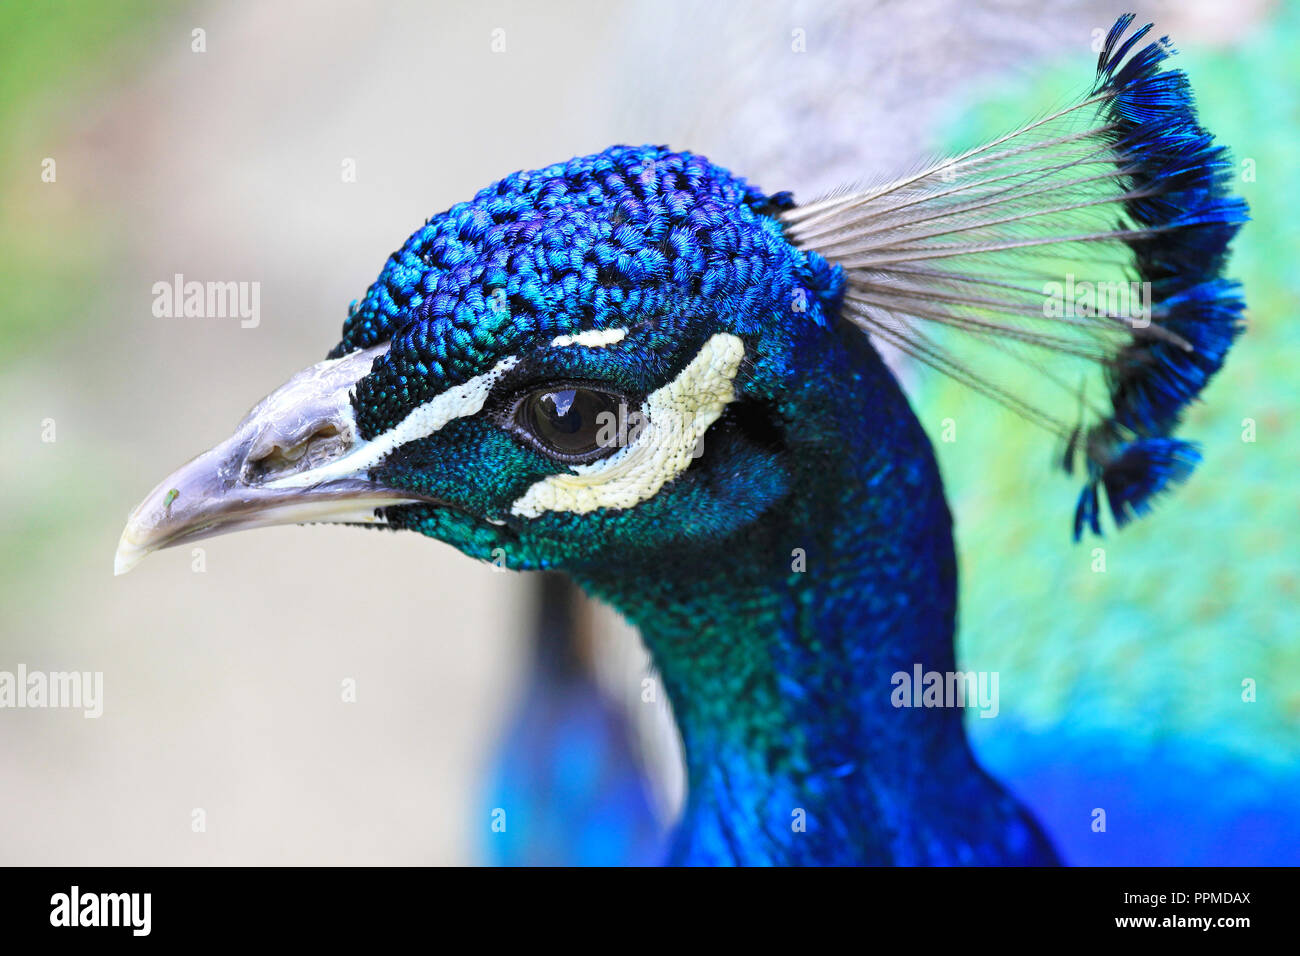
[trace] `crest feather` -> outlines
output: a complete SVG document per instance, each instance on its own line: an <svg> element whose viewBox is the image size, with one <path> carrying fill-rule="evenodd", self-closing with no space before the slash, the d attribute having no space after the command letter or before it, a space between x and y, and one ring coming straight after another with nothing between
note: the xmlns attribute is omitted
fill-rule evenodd
<svg viewBox="0 0 1300 956"><path fill-rule="evenodd" d="M1104 488L1117 527L1147 510L1152 496L1185 479L1199 459L1194 444L1171 439L1183 411L1218 369L1239 330L1244 304L1237 285L1221 276L1230 240L1248 216L1244 201L1228 194L1233 165L1227 153L1198 123L1185 74L1160 69L1171 48L1167 37L1137 49L1152 26L1127 34L1134 17L1127 13L1112 27L1100 56L1096 82L1085 97L1004 136L900 179L788 209L782 215L790 240L844 270L843 316L863 330L1016 411L1064 441L1066 470L1083 454L1088 478L1076 515L1076 539L1086 525L1100 534L1098 488Z"/></svg>

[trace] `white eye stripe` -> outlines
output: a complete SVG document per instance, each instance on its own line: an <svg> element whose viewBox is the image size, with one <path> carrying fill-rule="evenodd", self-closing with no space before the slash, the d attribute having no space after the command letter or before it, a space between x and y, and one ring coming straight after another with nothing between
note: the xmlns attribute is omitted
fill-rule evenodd
<svg viewBox="0 0 1300 956"><path fill-rule="evenodd" d="M573 466L570 473L551 475L533 484L511 507L512 514L534 518L548 511L584 514L602 507L627 509L656 495L662 486L686 470L704 433L735 397L733 382L745 353L742 340L733 335L722 333L712 336L688 366L673 381L647 396L641 410L646 423L635 440L609 457L589 464Z"/></svg>
<svg viewBox="0 0 1300 956"><path fill-rule="evenodd" d="M622 341L626 335L626 329L610 328L612 329L588 330L572 335L561 335L554 338L551 343L551 347L563 347L577 345L592 348L600 348Z"/></svg>
<svg viewBox="0 0 1300 956"><path fill-rule="evenodd" d="M509 356L502 359L489 371L445 391L414 409L392 429L356 446L343 456L321 467L287 476L265 483L267 488L308 487L327 481L361 474L372 468L398 447L434 434L453 420L477 414L484 406L493 386L503 374L518 364L518 356Z"/></svg>

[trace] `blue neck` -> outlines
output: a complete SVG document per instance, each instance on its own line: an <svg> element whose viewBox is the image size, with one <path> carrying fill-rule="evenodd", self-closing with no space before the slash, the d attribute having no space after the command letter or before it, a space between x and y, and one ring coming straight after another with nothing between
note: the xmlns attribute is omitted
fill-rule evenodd
<svg viewBox="0 0 1300 956"><path fill-rule="evenodd" d="M671 860L682 863L898 863L1051 862L1051 853L1029 817L975 765L965 739L960 708L893 707L895 672L955 671L953 649L956 570L948 509L929 442L895 382L864 337L851 329L808 366L818 369L819 386L807 388L784 436L788 473L784 497L736 534L681 555L663 555L629 585L626 568L581 576L583 586L620 609L640 630L671 697L685 747L690 794Z"/></svg>

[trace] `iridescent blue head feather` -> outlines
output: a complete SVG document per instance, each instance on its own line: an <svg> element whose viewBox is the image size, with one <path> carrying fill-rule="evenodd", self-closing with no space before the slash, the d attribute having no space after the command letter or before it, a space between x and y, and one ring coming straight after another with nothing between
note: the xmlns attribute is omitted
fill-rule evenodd
<svg viewBox="0 0 1300 956"><path fill-rule="evenodd" d="M659 147L617 147L534 171L515 173L428 221L393 254L363 299L353 305L333 357L390 340L394 344L358 395L364 423L379 431L392 421L385 413L395 401L418 401L482 369L484 358L530 341L591 329L649 324L666 317L709 314L740 335L788 319L824 323L841 281L820 256L793 248L775 215L793 204L788 192L769 196L700 156Z"/></svg>
<svg viewBox="0 0 1300 956"><path fill-rule="evenodd" d="M353 306L332 358L387 342L389 346L356 387L353 403L359 436L369 440L392 429L421 404L494 368L502 360L518 360L493 386L494 397L480 419L457 418L435 434L396 450L376 468L384 481L443 503L389 509L388 524L445 536L478 557L503 547L515 567L547 567L560 560L556 550L518 539L520 520L509 511L532 483L569 469L498 427L511 399L546 382L598 383L626 398L636 412L647 394L672 382L714 336L731 335L741 342L741 367L733 378L740 396L771 401L798 375L815 372L798 366L798 341L824 333L836 315L844 274L814 251L802 251L788 241L778 214L793 204L788 194L767 195L700 156L659 147L619 147L535 171L515 173L429 221L393 254L364 298ZM620 333L620 339L589 348L566 340L603 330ZM737 509L755 511L754 489L745 488L726 500ZM586 540L569 545L592 551Z"/></svg>

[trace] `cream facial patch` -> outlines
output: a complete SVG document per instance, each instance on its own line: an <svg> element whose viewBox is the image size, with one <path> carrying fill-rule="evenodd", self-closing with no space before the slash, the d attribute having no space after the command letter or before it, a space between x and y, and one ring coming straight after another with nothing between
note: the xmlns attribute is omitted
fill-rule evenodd
<svg viewBox="0 0 1300 956"><path fill-rule="evenodd" d="M592 348L600 348L622 341L626 335L626 329L601 329L584 331L573 335L561 335L554 338L551 343L551 347L563 347L577 345Z"/></svg>
<svg viewBox="0 0 1300 956"><path fill-rule="evenodd" d="M744 355L744 345L739 337L722 332L711 337L676 379L647 396L641 410L644 424L634 439L609 457L589 464L572 466L570 473L551 475L533 484L512 506L512 514L534 518L548 511L584 514L599 508L627 509L654 496L664 484L686 471L705 432L735 397L733 382Z"/></svg>
<svg viewBox="0 0 1300 956"><path fill-rule="evenodd" d="M451 388L416 408L392 429L358 445L343 456L320 467L267 482L265 488L309 487L326 481L360 474L375 466L394 450L405 444L434 434L454 419L474 415L482 409L494 384L507 371L518 363L518 357L512 356L502 359L489 371Z"/></svg>

